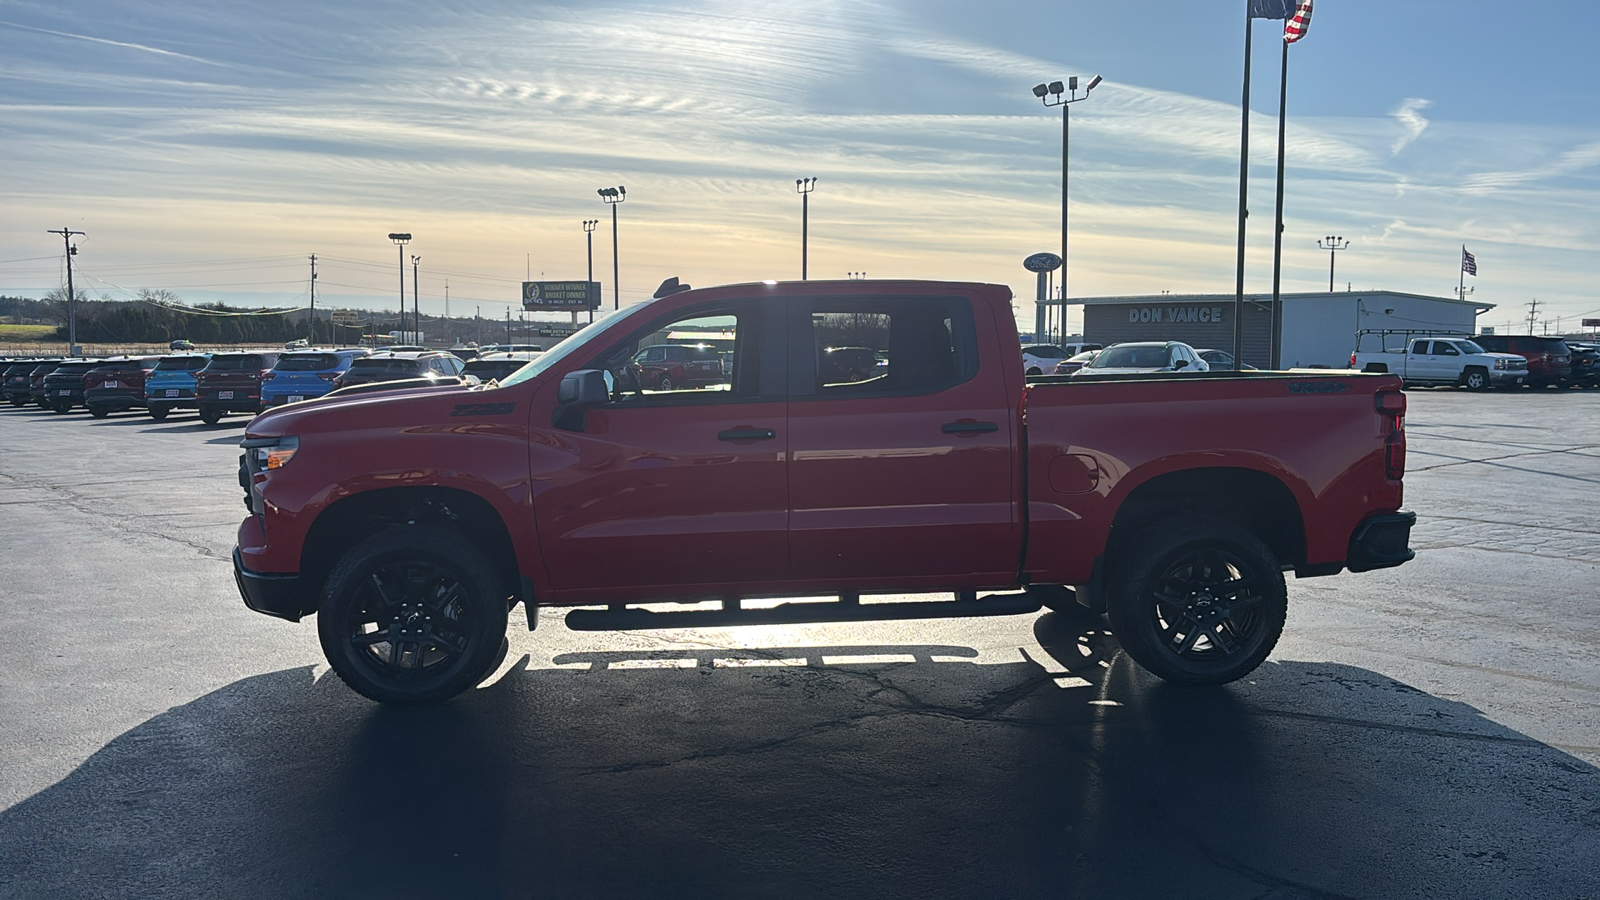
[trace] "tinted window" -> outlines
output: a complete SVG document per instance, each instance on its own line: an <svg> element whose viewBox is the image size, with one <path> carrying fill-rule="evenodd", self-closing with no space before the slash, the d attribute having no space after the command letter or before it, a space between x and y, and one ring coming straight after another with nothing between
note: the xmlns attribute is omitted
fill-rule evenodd
<svg viewBox="0 0 1600 900"><path fill-rule="evenodd" d="M1024 348L1024 352L1036 357L1048 359L1062 359L1066 358L1066 354L1063 348L1052 345L1037 345Z"/></svg>
<svg viewBox="0 0 1600 900"><path fill-rule="evenodd" d="M758 362L761 310L754 300L711 308L701 307L664 322L658 320L629 341L613 347L592 366L611 372L620 401L694 398L717 399L760 395L760 372ZM688 333L732 348L726 359L711 345L660 344L661 340Z"/></svg>
<svg viewBox="0 0 1600 900"><path fill-rule="evenodd" d="M968 305L957 302L944 302L918 298L901 300L818 300L811 306L809 359L792 363L815 367L812 394L850 396L874 393L928 393L950 387L971 377L976 368L975 340Z"/></svg>
<svg viewBox="0 0 1600 900"><path fill-rule="evenodd" d="M1430 348L1431 342L1420 340L1414 343L1412 351L1413 355L1426 355L1430 353Z"/></svg>
<svg viewBox="0 0 1600 900"><path fill-rule="evenodd" d="M1457 342L1457 346L1465 353L1472 354L1479 354L1485 352L1483 347L1473 341L1465 340Z"/></svg>
<svg viewBox="0 0 1600 900"><path fill-rule="evenodd" d="M502 379L521 368L527 362L519 360L474 360L465 364L465 374L475 376L484 381Z"/></svg>
<svg viewBox="0 0 1600 900"><path fill-rule="evenodd" d="M242 354L238 355L220 355L213 357L207 369L211 371L257 371L271 365L270 361L264 355L254 354Z"/></svg>
<svg viewBox="0 0 1600 900"><path fill-rule="evenodd" d="M1436 354L1447 356L1453 356L1460 355L1460 351L1452 343L1445 341L1435 341Z"/></svg>
<svg viewBox="0 0 1600 900"><path fill-rule="evenodd" d="M160 372L183 371L196 371L206 366L209 361L208 357L181 356L179 357L167 357L160 360L157 364L155 370Z"/></svg>
<svg viewBox="0 0 1600 900"><path fill-rule="evenodd" d="M93 367L95 371L136 371L145 368L147 364L144 360L136 359L132 360L126 360L103 362L98 364Z"/></svg>
<svg viewBox="0 0 1600 900"><path fill-rule="evenodd" d="M403 359L365 358L353 360L350 372L365 374L373 374L408 375L419 371L422 365L418 359Z"/></svg>
<svg viewBox="0 0 1600 900"><path fill-rule="evenodd" d="M71 363L63 363L55 367L52 374L80 374L85 373L96 366L98 364L91 362L73 362Z"/></svg>
<svg viewBox="0 0 1600 900"><path fill-rule="evenodd" d="M339 364L340 360L336 354L328 353L315 353L311 354L292 354L281 357L273 370L280 372L304 372L317 371L336 368Z"/></svg>

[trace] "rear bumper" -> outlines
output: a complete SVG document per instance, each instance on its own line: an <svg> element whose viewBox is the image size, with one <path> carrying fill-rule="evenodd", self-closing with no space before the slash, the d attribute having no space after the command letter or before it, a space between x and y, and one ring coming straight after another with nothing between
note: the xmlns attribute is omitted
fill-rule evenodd
<svg viewBox="0 0 1600 900"><path fill-rule="evenodd" d="M1415 552L1409 548L1409 534L1416 521L1416 513L1403 510L1392 513L1368 517L1357 528L1351 537L1346 567L1352 572L1361 572L1401 565L1415 557Z"/></svg>
<svg viewBox="0 0 1600 900"><path fill-rule="evenodd" d="M86 396L85 405L91 407L119 410L145 406L143 394L138 395L122 392L107 392L103 393L91 391Z"/></svg>
<svg viewBox="0 0 1600 900"><path fill-rule="evenodd" d="M236 583L245 604L251 610L272 616L298 622L309 610L305 609L301 580L298 573L260 573L249 570L244 567L239 549L235 547L232 555Z"/></svg>

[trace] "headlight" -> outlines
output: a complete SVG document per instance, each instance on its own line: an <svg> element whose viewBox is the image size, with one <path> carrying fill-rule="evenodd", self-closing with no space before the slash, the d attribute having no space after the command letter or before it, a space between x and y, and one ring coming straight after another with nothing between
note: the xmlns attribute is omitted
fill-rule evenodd
<svg viewBox="0 0 1600 900"><path fill-rule="evenodd" d="M252 474L278 469L288 464L297 452L299 444L298 436L289 436L247 439L241 442L241 448L245 450L249 463L249 469Z"/></svg>
<svg viewBox="0 0 1600 900"><path fill-rule="evenodd" d="M1509 365L1509 360L1498 358L1495 361L1495 369L1506 369Z"/></svg>

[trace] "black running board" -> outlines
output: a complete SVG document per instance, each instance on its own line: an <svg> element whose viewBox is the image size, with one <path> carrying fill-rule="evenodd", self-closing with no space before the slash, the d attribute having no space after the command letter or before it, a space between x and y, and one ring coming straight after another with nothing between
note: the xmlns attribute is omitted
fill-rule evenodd
<svg viewBox="0 0 1600 900"><path fill-rule="evenodd" d="M568 613L564 621L569 629L579 631L636 630L668 628L849 622L1017 615L1036 612L1043 606L1039 597L1026 592L991 594L980 597L969 591L950 601L921 601L861 604L858 597L843 597L836 601L788 603L753 609L742 608L738 599L724 600L720 609L685 610L660 612L620 605L603 609L577 609Z"/></svg>

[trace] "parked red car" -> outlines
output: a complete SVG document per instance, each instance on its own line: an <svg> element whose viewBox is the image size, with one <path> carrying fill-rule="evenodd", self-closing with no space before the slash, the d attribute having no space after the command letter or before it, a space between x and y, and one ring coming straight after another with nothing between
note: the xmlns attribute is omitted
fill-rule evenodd
<svg viewBox="0 0 1600 900"><path fill-rule="evenodd" d="M1535 387L1567 384L1573 380L1572 355L1570 349L1562 339L1542 336L1504 335L1478 335L1471 339L1484 350L1493 353L1508 353L1520 355L1528 360L1528 383Z"/></svg>
<svg viewBox="0 0 1600 900"><path fill-rule="evenodd" d="M727 375L722 357L715 347L705 344L659 344L646 347L638 352L633 359L639 379L645 388L660 391L670 391L682 388L701 387L725 381Z"/></svg>
<svg viewBox="0 0 1600 900"><path fill-rule="evenodd" d="M1286 620L1285 569L1307 578L1400 565L1414 556L1407 543L1415 515L1402 509L1406 400L1397 375L1252 372L1025 381L1008 287L966 283L879 281L739 285L667 294L610 315L491 387L359 394L272 409L247 426L239 477L251 512L239 527L233 567L242 598L251 609L296 621L312 612L331 668L356 691L383 702L440 701L477 685L502 659L508 608L570 606L568 628L595 630L1028 614L1044 605L1104 610L1129 657L1164 679L1209 685L1243 678L1269 655ZM614 381L654 336L712 318L729 324L732 361L726 383L666 393ZM863 380L827 381L820 350L843 344L881 352L885 371ZM943 593L952 600L860 603L862 594ZM722 608L661 610L628 605L700 601L718 597ZM746 608L743 597L838 597Z"/></svg>
<svg viewBox="0 0 1600 900"><path fill-rule="evenodd" d="M228 412L244 412L254 415L262 412L261 387L263 379L277 362L280 353L272 351L259 352L235 352L214 354L208 364L196 374L196 395L200 418L207 424L215 424Z"/></svg>
<svg viewBox="0 0 1600 900"><path fill-rule="evenodd" d="M145 380L160 360L159 356L143 357L111 357L98 364L85 375L85 405L93 417L100 418L108 416L111 412L145 407Z"/></svg>

